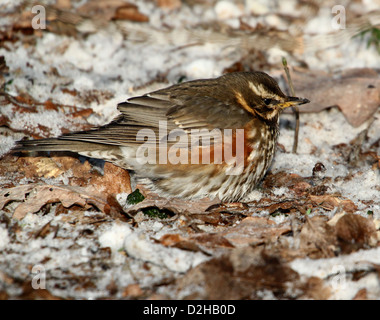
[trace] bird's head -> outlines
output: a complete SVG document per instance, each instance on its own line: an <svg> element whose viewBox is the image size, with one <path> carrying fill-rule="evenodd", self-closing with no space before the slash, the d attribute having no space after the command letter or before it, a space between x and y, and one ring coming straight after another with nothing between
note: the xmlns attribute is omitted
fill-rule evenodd
<svg viewBox="0 0 380 320"><path fill-rule="evenodd" d="M241 72L243 73L229 74L229 77L234 78L238 85L235 86L235 93L236 101L248 112L266 120L270 121L278 118L278 115L286 108L303 104L309 103L309 99L288 96L283 93L275 80L264 72Z"/></svg>

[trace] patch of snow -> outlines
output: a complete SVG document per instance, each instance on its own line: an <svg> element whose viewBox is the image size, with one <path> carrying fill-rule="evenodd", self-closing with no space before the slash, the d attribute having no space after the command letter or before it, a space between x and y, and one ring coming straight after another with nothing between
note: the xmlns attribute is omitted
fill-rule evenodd
<svg viewBox="0 0 380 320"><path fill-rule="evenodd" d="M0 135L0 157L6 153L10 150L15 146L15 140L13 137L9 136L4 136Z"/></svg>
<svg viewBox="0 0 380 320"><path fill-rule="evenodd" d="M379 281L375 274L371 274L367 277L363 277L358 281L351 280L351 274L356 271L371 269L373 265L378 265L380 262L380 248L372 248L374 249L363 250L347 255L342 255L338 257L317 260L308 258L304 259L296 259L290 262L290 267L301 275L309 277L318 277L327 280L332 289L333 296L329 299L352 299L359 290L364 287L367 289L369 296L378 296L380 293Z"/></svg>
<svg viewBox="0 0 380 320"><path fill-rule="evenodd" d="M115 253L122 249L123 249L126 237L132 233L131 227L127 224L123 224L118 222L114 222L111 226L99 236L99 242L102 247L110 247L113 253Z"/></svg>
<svg viewBox="0 0 380 320"><path fill-rule="evenodd" d="M242 12L238 5L233 2L224 0L222 1L218 1L215 6L215 10L216 14L219 19L223 20L240 17L242 14Z"/></svg>
<svg viewBox="0 0 380 320"><path fill-rule="evenodd" d="M6 249L10 241L7 230L3 224L0 224L0 250L2 250Z"/></svg>
<svg viewBox="0 0 380 320"><path fill-rule="evenodd" d="M210 258L200 252L185 251L177 248L165 247L159 244L153 243L145 234L137 232L131 232L125 239L124 244L124 248L128 255L140 260L147 261L160 266L164 266L172 271L183 273L196 266L200 263L205 261Z"/></svg>

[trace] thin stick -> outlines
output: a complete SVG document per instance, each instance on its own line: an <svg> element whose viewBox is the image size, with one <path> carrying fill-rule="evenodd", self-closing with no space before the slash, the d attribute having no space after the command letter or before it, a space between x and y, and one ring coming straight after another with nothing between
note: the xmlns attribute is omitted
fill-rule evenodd
<svg viewBox="0 0 380 320"><path fill-rule="evenodd" d="M292 109L295 115L296 122L294 138L292 153L297 153L298 142L299 128L299 110L297 106L293 106ZM285 57L284 58L283 56L282 61L287 78L291 93L291 96L295 97L295 94L293 84L290 75L289 69L287 65L287 61Z"/></svg>

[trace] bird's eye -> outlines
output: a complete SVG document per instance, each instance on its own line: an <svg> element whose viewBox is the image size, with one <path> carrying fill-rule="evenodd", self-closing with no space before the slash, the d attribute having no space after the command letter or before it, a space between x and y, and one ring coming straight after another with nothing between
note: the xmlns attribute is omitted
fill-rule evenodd
<svg viewBox="0 0 380 320"><path fill-rule="evenodd" d="M267 99L264 99L264 103L267 105L269 105L272 101L273 100L269 98L265 98Z"/></svg>

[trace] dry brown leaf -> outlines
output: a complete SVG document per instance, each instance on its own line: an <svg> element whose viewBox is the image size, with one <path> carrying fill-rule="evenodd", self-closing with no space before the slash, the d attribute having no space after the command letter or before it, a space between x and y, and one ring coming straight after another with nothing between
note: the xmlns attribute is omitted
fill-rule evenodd
<svg viewBox="0 0 380 320"><path fill-rule="evenodd" d="M58 225L54 226L51 225L51 221L50 221L43 226L43 227L38 230L33 234L33 238L45 238L48 234L52 232L56 233L58 231L59 227Z"/></svg>
<svg viewBox="0 0 380 320"><path fill-rule="evenodd" d="M24 201L26 197L26 194L30 192L33 188L32 185L23 185L18 187L10 188L5 188L1 190L0 191L0 209L4 209L5 206L9 203L13 201Z"/></svg>
<svg viewBox="0 0 380 320"><path fill-rule="evenodd" d="M19 299L26 300L64 300L61 297L53 295L49 290L40 288L33 288L32 283L32 281L25 281L22 285L22 292L19 297Z"/></svg>
<svg viewBox="0 0 380 320"><path fill-rule="evenodd" d="M209 200L205 199L197 200L185 200L178 198L166 199L168 198L162 198L156 195L150 194L149 197L145 199L141 202L133 206L126 211L130 214L136 214L140 210L152 207L156 207L161 210L167 210L176 214L194 214L203 213L212 205L220 201L214 200Z"/></svg>
<svg viewBox="0 0 380 320"><path fill-rule="evenodd" d="M26 178L55 178L69 170L72 170L72 176L68 177L69 181L69 185L84 187L90 193L99 195L99 197L105 198L105 195L114 195L121 193L131 193L130 179L128 171L107 162L104 163L104 174L102 175L92 167L88 161L81 163L77 158L68 156L54 156L50 158L44 157L20 157L14 162L14 166L18 166L16 170L23 173ZM59 152L54 154L60 154Z"/></svg>
<svg viewBox="0 0 380 320"><path fill-rule="evenodd" d="M149 17L139 12L137 6L132 4L127 4L125 5L120 7L116 9L116 11L113 17L114 20L129 20L137 22L147 22L149 21Z"/></svg>
<svg viewBox="0 0 380 320"><path fill-rule="evenodd" d="M308 104L300 107L300 112L318 112L326 108L333 106L338 106L348 121L352 126L357 127L372 117L380 104L380 81L376 70L366 69L355 69L347 70L343 73L338 78L334 75L320 72L308 71L293 71L292 78L297 95L308 98L311 102Z"/></svg>
<svg viewBox="0 0 380 320"><path fill-rule="evenodd" d="M358 292L357 292L352 300L368 300L368 293L366 288L361 288L363 289L359 289Z"/></svg>
<svg viewBox="0 0 380 320"><path fill-rule="evenodd" d="M181 1L179 0L156 0L157 5L160 7L171 10L177 9L181 7Z"/></svg>
<svg viewBox="0 0 380 320"><path fill-rule="evenodd" d="M160 240L159 240L162 245L173 247L185 250L206 252L204 250L210 249L221 248L225 248L229 249L235 247L226 239L225 239L221 233L213 233L203 232L205 233L196 234L189 237L184 237L178 234L169 234L162 236Z"/></svg>
<svg viewBox="0 0 380 320"><path fill-rule="evenodd" d="M78 188L66 186L59 186L47 185L31 184L29 185L24 185L13 187L15 188L4 189L0 191L0 209L3 209L8 203L16 201L21 202L16 208L13 214L13 218L20 220L24 218L29 213L36 213L47 204L54 203L61 203L66 208L76 205L84 208L85 209L95 208L114 217L123 217L120 212L120 208L108 203L107 200L101 198L85 192L82 188Z"/></svg>
<svg viewBox="0 0 380 320"><path fill-rule="evenodd" d="M324 217L320 216L316 216L310 219L306 215L306 222L303 226L299 235L300 243L300 249L308 256L312 258L324 258L331 257L335 256L335 252L337 244L336 236L334 228L329 225Z"/></svg>
<svg viewBox="0 0 380 320"><path fill-rule="evenodd" d="M104 175L93 176L89 182L86 188L87 190L91 191L91 190L99 192L100 194L104 194L115 195L121 193L131 193L132 191L130 183L130 179L128 171L121 168L108 162L105 162L104 167Z"/></svg>
<svg viewBox="0 0 380 320"><path fill-rule="evenodd" d="M365 246L376 245L377 241L376 227L373 221L369 218L365 218L359 215L355 214L345 214L338 220L335 226L337 236L340 241L342 249L345 253L355 251Z"/></svg>
<svg viewBox="0 0 380 320"><path fill-rule="evenodd" d="M325 283L321 278L315 277L310 277L303 286L301 286L305 293L305 298L310 298L316 300L326 300L330 297L331 293L331 289Z"/></svg>
<svg viewBox="0 0 380 320"><path fill-rule="evenodd" d="M37 176L41 177L50 178L55 178L62 174L64 171L60 168L57 165L51 158L42 157L38 157L34 159L36 160L34 164L36 169L35 171L37 175ZM29 170L30 172L30 167L27 167ZM32 159L31 157L30 160Z"/></svg>
<svg viewBox="0 0 380 320"><path fill-rule="evenodd" d="M289 224L277 224L273 221L267 218L259 217L248 217L243 219L239 224L231 228L226 231L221 233L226 240L236 247L250 245L256 245L269 242L274 242L281 235L292 230Z"/></svg>
<svg viewBox="0 0 380 320"><path fill-rule="evenodd" d="M150 19L145 15L139 12L138 7L134 4L126 2L122 0L92 0L87 2L82 6L78 8L78 13L89 16L106 21L116 19L129 20L139 22L146 22Z"/></svg>
<svg viewBox="0 0 380 320"><path fill-rule="evenodd" d="M199 245L203 247L214 248L221 248L219 247L228 248L233 248L234 246L229 240L225 238L223 233L210 233L204 232L206 233L197 234L190 237L189 241L194 241Z"/></svg>
<svg viewBox="0 0 380 320"><path fill-rule="evenodd" d="M135 299L140 297L143 296L144 292L142 288L141 288L139 284L131 284L124 288L122 295L122 297L131 299Z"/></svg>
<svg viewBox="0 0 380 320"><path fill-rule="evenodd" d="M299 278L298 274L276 257L266 254L262 248L253 248L247 247L234 249L226 255L216 258L207 261L190 270L185 276L177 280L176 287L178 294L185 299L253 299L258 298L258 294L264 290L270 290L276 297L281 298L285 297L289 291L288 283L297 281ZM200 290L194 290L189 293L188 286L198 288Z"/></svg>
<svg viewBox="0 0 380 320"><path fill-rule="evenodd" d="M332 210L336 207L337 207L348 213L352 213L357 211L357 206L349 199L343 199L339 197L332 195L309 195L310 202L315 206L317 207L321 207L326 210Z"/></svg>
<svg viewBox="0 0 380 320"><path fill-rule="evenodd" d="M178 234L165 234L167 235L163 235L159 240L162 245L167 246L174 246L179 243L185 240L185 238Z"/></svg>
<svg viewBox="0 0 380 320"><path fill-rule="evenodd" d="M280 171L274 174L269 173L263 182L263 188L271 190L270 189L282 187L286 187L294 193L299 196L303 195L307 193L311 187L310 183L306 181L306 179L296 174Z"/></svg>

